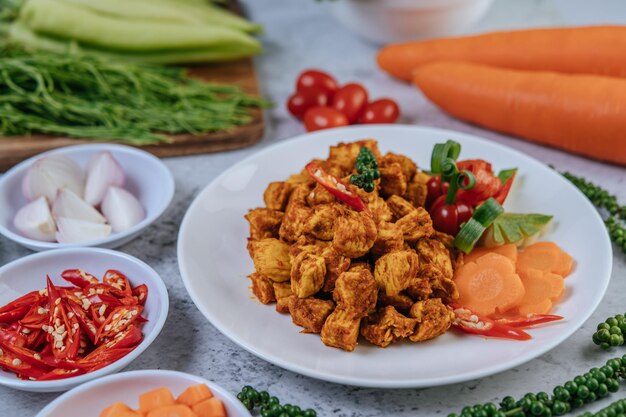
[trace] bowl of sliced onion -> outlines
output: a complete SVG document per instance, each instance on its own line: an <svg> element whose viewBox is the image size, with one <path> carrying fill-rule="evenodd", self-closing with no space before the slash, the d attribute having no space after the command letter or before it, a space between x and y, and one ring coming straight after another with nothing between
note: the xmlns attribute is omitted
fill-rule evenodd
<svg viewBox="0 0 626 417"><path fill-rule="evenodd" d="M174 180L169 170L159 159L144 151L127 146L111 144L86 144L60 148L40 154L22 162L5 173L0 180L0 234L32 250L38 251L66 247L79 247L90 246L113 248L123 245L134 238L160 216L169 205L174 193Z"/></svg>

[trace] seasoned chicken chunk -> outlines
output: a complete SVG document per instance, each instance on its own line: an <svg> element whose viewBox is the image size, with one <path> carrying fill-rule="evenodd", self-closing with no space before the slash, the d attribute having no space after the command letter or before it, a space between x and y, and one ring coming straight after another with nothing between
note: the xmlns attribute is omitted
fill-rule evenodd
<svg viewBox="0 0 626 417"><path fill-rule="evenodd" d="M290 247L290 256L294 258L304 250L323 257L325 261L326 269L326 274L322 291L329 292L333 290L336 280L342 272L348 270L352 259L339 254L329 242L313 239L303 236L298 239L298 241Z"/></svg>
<svg viewBox="0 0 626 417"><path fill-rule="evenodd" d="M416 211L416 207L414 206L408 201L401 197L397 195L392 195L385 201L396 219L400 219L404 217L414 211Z"/></svg>
<svg viewBox="0 0 626 417"><path fill-rule="evenodd" d="M337 216L341 211L340 205L335 203L330 204L321 204L313 207L309 217L305 222L303 229L303 233L310 235L318 239L328 241L332 240L334 235L334 227Z"/></svg>
<svg viewBox="0 0 626 417"><path fill-rule="evenodd" d="M430 178L428 175L420 172L418 172L408 184L407 189L403 197L416 207L423 207L425 204L427 196L427 183Z"/></svg>
<svg viewBox="0 0 626 417"><path fill-rule="evenodd" d="M377 223L384 221L388 222L392 220L393 214L384 199L379 196L377 188L371 192L367 192L362 189L357 187L353 187L357 194L366 205L372 214L373 220ZM349 183L349 177L344 180Z"/></svg>
<svg viewBox="0 0 626 417"><path fill-rule="evenodd" d="M414 301L418 301L427 299L431 297L433 290L431 286L428 278L424 278L420 276L418 271L418 277L414 283L407 287L406 292ZM423 266L420 271L424 270Z"/></svg>
<svg viewBox="0 0 626 417"><path fill-rule="evenodd" d="M302 235L305 222L310 217L311 209L306 206L306 197L310 190L308 184L300 184L291 193L279 231L279 235L282 240L289 242L294 242Z"/></svg>
<svg viewBox="0 0 626 417"><path fill-rule="evenodd" d="M377 238L377 232L376 225L371 217L366 212L358 212L346 209L339 216L336 220L333 240L332 244L339 254L352 258L357 258L367 254Z"/></svg>
<svg viewBox="0 0 626 417"><path fill-rule="evenodd" d="M434 240L438 241L443 244L446 249L451 253L454 251L454 236L435 230L435 232L429 237Z"/></svg>
<svg viewBox="0 0 626 417"><path fill-rule="evenodd" d="M282 298L288 297L292 295L293 293L291 289L291 285L290 282L273 282L273 285L272 283L274 293L276 300L280 300Z"/></svg>
<svg viewBox="0 0 626 417"><path fill-rule="evenodd" d="M289 246L285 243L277 239L271 238L268 238L257 241L250 242L253 254L253 261L256 271L262 275L274 281L278 282L287 281L290 277L291 267L289 253Z"/></svg>
<svg viewBox="0 0 626 417"><path fill-rule="evenodd" d="M320 333L322 327L334 308L334 303L329 300L324 300L313 298L305 298L303 299L294 297L289 299L289 311L291 315L293 323L304 328L304 333Z"/></svg>
<svg viewBox="0 0 626 417"><path fill-rule="evenodd" d="M278 238L278 233L284 213L275 210L263 208L257 208L249 211L245 216L246 220L249 222L250 228L250 238L253 240L259 240L265 238Z"/></svg>
<svg viewBox="0 0 626 417"><path fill-rule="evenodd" d="M276 300L273 286L272 281L264 277L257 272L256 272L248 276L252 282L252 286L251 286L253 294L258 298L260 302L264 304L268 304Z"/></svg>
<svg viewBox="0 0 626 417"><path fill-rule="evenodd" d="M393 306L386 306L365 320L360 333L370 342L381 347L386 347L390 344L400 339L408 337L414 333L418 321L412 318L408 318L399 313Z"/></svg>
<svg viewBox="0 0 626 417"><path fill-rule="evenodd" d="M396 223L402 230L405 241L413 242L423 238L431 236L434 232L431 218L428 212L424 208L420 207L401 218Z"/></svg>
<svg viewBox="0 0 626 417"><path fill-rule="evenodd" d="M402 250L404 241L402 230L394 223L380 222L377 227L377 238L370 252L376 255L382 255L390 252Z"/></svg>
<svg viewBox="0 0 626 417"><path fill-rule="evenodd" d="M454 318L454 313L450 310L437 298L421 301L414 304L410 311L409 316L416 319L418 323L414 333L409 337L412 342L419 342L435 338L446 332L450 327Z"/></svg>
<svg viewBox="0 0 626 417"><path fill-rule="evenodd" d="M381 175L380 182L380 191L383 196L402 195L406 192L408 184L407 178L402 171L402 166L398 163L392 163L384 167L380 167L379 170Z"/></svg>
<svg viewBox="0 0 626 417"><path fill-rule="evenodd" d="M289 306L291 302L292 299L298 299L295 295L291 295L286 297L280 298L277 299L276 304L276 311L282 314L286 314L290 313Z"/></svg>
<svg viewBox="0 0 626 417"><path fill-rule="evenodd" d="M404 312L408 313L414 302L409 296L402 294L395 295L391 296L387 296L383 290L378 294L377 307L393 306L397 310L404 313Z"/></svg>
<svg viewBox="0 0 626 417"><path fill-rule="evenodd" d="M355 170L356 160L362 146L364 146L370 149L376 158L376 159L380 158L380 151L379 151L376 140L362 140L357 142L347 143L339 143L338 145L330 147L329 156L327 160L328 164L341 170L342 175L332 174L341 178Z"/></svg>
<svg viewBox="0 0 626 417"><path fill-rule="evenodd" d="M348 271L353 272L367 271L371 273L372 269L369 263L365 262L356 262L358 263L351 264L350 269L349 267Z"/></svg>
<svg viewBox="0 0 626 417"><path fill-rule="evenodd" d="M351 312L345 310L340 308L336 308L327 318L321 330L321 339L324 344L328 346L340 348L347 351L353 351L357 344L361 319L353 316Z"/></svg>
<svg viewBox="0 0 626 417"><path fill-rule="evenodd" d="M298 298L305 298L313 295L319 291L323 286L326 273L325 261L323 257L307 251L303 251L293 259L291 270L291 290Z"/></svg>
<svg viewBox="0 0 626 417"><path fill-rule="evenodd" d="M271 182L266 189L263 196L266 207L269 209L280 211L284 211L287 205L290 196L295 186L289 182Z"/></svg>
<svg viewBox="0 0 626 417"><path fill-rule="evenodd" d="M409 182L414 177L417 172L417 165L408 157L404 155L389 152L383 156L380 161L380 166L385 167L389 165L394 163L398 163L401 167L403 173Z"/></svg>
<svg viewBox="0 0 626 417"><path fill-rule="evenodd" d="M415 282L419 268L419 259L416 253L411 250L405 250L388 253L382 256L375 262L374 278L378 283L380 288L384 290L386 295L397 295Z"/></svg>
<svg viewBox="0 0 626 417"><path fill-rule="evenodd" d="M312 207L317 206L315 205L334 203L338 201L335 197L320 184L316 182L316 184L312 191L307 195L306 200L307 204Z"/></svg>
<svg viewBox="0 0 626 417"><path fill-rule="evenodd" d="M437 265L433 264L423 264L418 272L418 276L420 279L427 280L432 291L434 297L438 297L448 301L456 300L459 296L459 294L453 279L447 277Z"/></svg>
<svg viewBox="0 0 626 417"><path fill-rule="evenodd" d="M360 270L344 272L340 275L335 284L335 288L333 292L333 297L338 307L352 312L355 317L364 317L370 312L375 310L378 291L378 286L370 271L366 269L358 269Z"/></svg>
<svg viewBox="0 0 626 417"><path fill-rule="evenodd" d="M416 245L416 251L418 254L422 265L428 264L435 266L440 269L445 278L452 279L453 273L452 263L448 249L439 240L425 238L418 241Z"/></svg>

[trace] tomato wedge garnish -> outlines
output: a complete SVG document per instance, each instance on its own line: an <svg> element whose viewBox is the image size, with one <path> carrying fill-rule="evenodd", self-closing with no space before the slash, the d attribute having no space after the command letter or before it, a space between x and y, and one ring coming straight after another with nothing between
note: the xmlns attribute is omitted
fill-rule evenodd
<svg viewBox="0 0 626 417"><path fill-rule="evenodd" d="M486 337L502 338L507 339L524 341L532 338L529 334L519 328L499 323L489 318L477 314L466 308L452 304L450 306L455 315L453 326L458 329L466 333L480 335Z"/></svg>
<svg viewBox="0 0 626 417"><path fill-rule="evenodd" d="M84 288L91 284L95 284L99 283L98 279L92 275L80 269L74 269L70 270L62 271L61 276L62 278L80 288Z"/></svg>
<svg viewBox="0 0 626 417"><path fill-rule="evenodd" d="M96 345L102 342L102 339L114 337L127 328L140 316L144 308L138 304L133 306L121 306L116 308L111 312L109 314L107 318L99 327L96 334Z"/></svg>
<svg viewBox="0 0 626 417"><path fill-rule="evenodd" d="M334 196L341 201L358 211L363 211L370 213L369 209L367 206L350 185L324 171L316 162L310 162L305 168L310 176Z"/></svg>

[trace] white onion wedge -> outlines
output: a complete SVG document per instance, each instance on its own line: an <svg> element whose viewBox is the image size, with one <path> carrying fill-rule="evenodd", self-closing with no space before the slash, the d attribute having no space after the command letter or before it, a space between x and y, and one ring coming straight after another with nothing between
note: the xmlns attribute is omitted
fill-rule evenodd
<svg viewBox="0 0 626 417"><path fill-rule="evenodd" d="M112 227L114 232L120 232L129 229L145 218L145 212L141 204L136 197L126 190L115 186L111 186L106 193L101 205L102 212Z"/></svg>
<svg viewBox="0 0 626 417"><path fill-rule="evenodd" d="M57 220L57 226L58 230L56 234L56 238L59 243L67 243L67 244L84 242L96 240L104 238L110 235L111 231L111 226L106 224L90 222L82 220L72 219L64 217L59 217Z"/></svg>
<svg viewBox="0 0 626 417"><path fill-rule="evenodd" d="M119 164L115 159L110 152L104 151L93 156L88 165L87 170L87 176L85 186L85 192L84 197L85 201L93 206L99 205L102 201L107 191L110 186L116 186L120 187L124 185L125 179L125 175L123 170Z"/></svg>
<svg viewBox="0 0 626 417"><path fill-rule="evenodd" d="M62 217L98 223L105 223L106 219L94 207L90 205L73 192L66 188L62 188L57 195L52 206L52 215L56 218Z"/></svg>
<svg viewBox="0 0 626 417"><path fill-rule="evenodd" d="M83 196L84 178L84 173L78 164L72 159L63 155L49 155L36 160L28 170L22 181L22 190L24 195L28 200L32 201L41 196L46 197L50 203L54 200L59 189L64 188L69 189L79 196Z"/></svg>
<svg viewBox="0 0 626 417"><path fill-rule="evenodd" d="M29 203L20 209L17 213L14 219L14 226L23 236L36 240L50 242L55 241L55 223L44 195L40 197Z"/></svg>

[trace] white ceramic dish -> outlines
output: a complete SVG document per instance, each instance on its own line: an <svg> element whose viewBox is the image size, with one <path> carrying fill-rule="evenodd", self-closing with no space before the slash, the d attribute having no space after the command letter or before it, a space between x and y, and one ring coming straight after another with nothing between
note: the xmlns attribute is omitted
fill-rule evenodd
<svg viewBox="0 0 626 417"><path fill-rule="evenodd" d="M148 265L136 258L120 252L96 248L67 248L33 254L14 261L0 268L0 306L5 305L11 301L31 291L45 288L47 273L55 285L70 285L59 276L63 270L78 268L85 270L100 279L107 269L116 269L125 274L133 286L145 283L149 289L143 316L149 320L143 326L144 339L133 351L110 365L91 373L65 379L50 381L26 381L18 379L14 374L0 370L0 384L20 390L36 392L52 392L65 391L85 382L121 370L139 356L155 339L161 331L168 314L169 300L166 287L159 275Z"/></svg>
<svg viewBox="0 0 626 417"><path fill-rule="evenodd" d="M447 36L461 33L482 18L492 4L493 0L338 0L326 2L332 16L340 23L353 32L364 38L377 44L383 44L408 41L439 36Z"/></svg>
<svg viewBox="0 0 626 417"><path fill-rule="evenodd" d="M189 208L181 226L178 243L178 262L183 281L192 299L208 320L225 335L250 352L281 367L319 379L360 386L393 388L404 387L424 387L454 383L483 377L515 367L552 349L577 330L596 308L606 291L612 267L612 250L606 230L596 210L576 188L547 166L515 150L465 134L444 130L411 126L370 125L321 131L300 136L268 148L236 164L217 178L203 190ZM249 208L263 206L262 194L269 182L283 180L302 169L310 159L327 157L329 146L342 141L351 141L363 138L376 138L383 152L392 151L410 156L422 167L428 167L433 145L451 138L462 143L462 159L483 158L492 162L495 169L518 167L519 177L505 205L507 209L517 212L538 212L555 215L554 228L542 238L556 242L576 259L575 271L567 280L567 291L554 312L567 317L564 321L532 330L533 340L526 342L486 339L464 335L451 331L434 340L422 344L400 343L382 349L363 342L351 353L324 346L316 334L299 334L301 328L292 324L289 316L276 313L273 305L263 306L251 294L246 276L254 270L246 249L248 225L243 217Z"/></svg>
<svg viewBox="0 0 626 417"><path fill-rule="evenodd" d="M109 248L116 248L128 242L134 238L143 230L155 221L168 208L174 193L174 180L168 168L156 157L144 151L127 146L114 144L86 144L59 148L32 157L13 167L0 178L0 234L32 250L37 251L59 248L93 246ZM38 159L46 155L55 154L62 154L71 158L84 168L91 156L101 151L109 151L121 165L126 175L126 184L124 188L131 192L141 203L145 211L146 215L142 221L126 231L112 234L103 239L96 240L74 244L63 244L55 242L45 242L27 238L21 235L13 225L13 219L17 211L27 203L21 189L21 182L29 167Z"/></svg>
<svg viewBox="0 0 626 417"><path fill-rule="evenodd" d="M142 370L138 371L126 372L98 379L82 385L60 396L45 407L34 417L78 417L97 416L105 408L115 402L121 401L133 408L138 408L138 397L145 392L165 386L169 388L176 397L190 385L202 383L206 384L217 398L223 401L229 417L250 417L251 415L239 400L227 390L212 382L200 377L182 372L162 370Z"/></svg>

